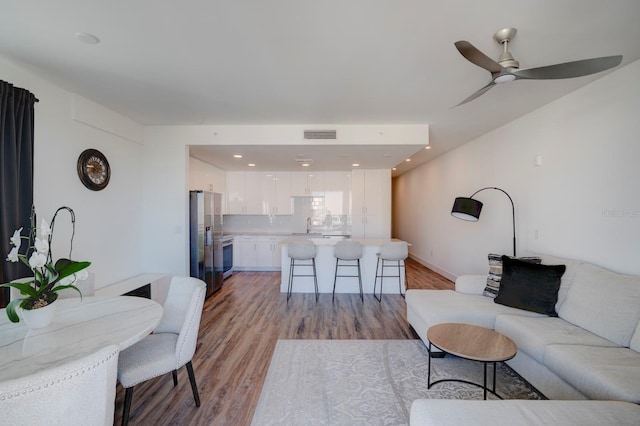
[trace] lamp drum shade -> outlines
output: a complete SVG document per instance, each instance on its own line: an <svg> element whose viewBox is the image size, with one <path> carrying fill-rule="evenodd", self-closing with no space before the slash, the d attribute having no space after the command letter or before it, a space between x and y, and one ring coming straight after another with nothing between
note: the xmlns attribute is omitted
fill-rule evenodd
<svg viewBox="0 0 640 426"><path fill-rule="evenodd" d="M452 207L451 215L459 219L470 221L478 221L484 203L472 198L462 197L457 197L454 202L453 209Z"/></svg>

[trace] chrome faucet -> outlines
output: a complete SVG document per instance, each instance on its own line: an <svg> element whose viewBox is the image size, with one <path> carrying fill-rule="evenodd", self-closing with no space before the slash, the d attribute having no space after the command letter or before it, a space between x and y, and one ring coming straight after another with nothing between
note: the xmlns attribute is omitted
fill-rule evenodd
<svg viewBox="0 0 640 426"><path fill-rule="evenodd" d="M307 217L306 226L306 232L309 233L311 229L311 217Z"/></svg>

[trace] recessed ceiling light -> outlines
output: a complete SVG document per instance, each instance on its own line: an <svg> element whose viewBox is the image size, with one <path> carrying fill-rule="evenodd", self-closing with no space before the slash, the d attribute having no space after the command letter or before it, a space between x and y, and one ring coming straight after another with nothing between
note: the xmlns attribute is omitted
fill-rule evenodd
<svg viewBox="0 0 640 426"><path fill-rule="evenodd" d="M404 161L409 162L411 161L411 158L408 158Z"/></svg>
<svg viewBox="0 0 640 426"><path fill-rule="evenodd" d="M394 168L391 169L394 171L398 170L394 167Z"/></svg>
<svg viewBox="0 0 640 426"><path fill-rule="evenodd" d="M429 145L424 148L427 150L431 149L431 146Z"/></svg>
<svg viewBox="0 0 640 426"><path fill-rule="evenodd" d="M234 154L233 157L239 159L243 157L241 154Z"/></svg>
<svg viewBox="0 0 640 426"><path fill-rule="evenodd" d="M358 163L354 163L353 162L352 167L358 167L361 165Z"/></svg>
<svg viewBox="0 0 640 426"><path fill-rule="evenodd" d="M249 163L248 166L250 167L254 167L257 166L253 163Z"/></svg>
<svg viewBox="0 0 640 426"><path fill-rule="evenodd" d="M310 164L308 163L302 163L302 167L309 167Z"/></svg>
<svg viewBox="0 0 640 426"><path fill-rule="evenodd" d="M92 34L83 32L78 32L73 35L78 39L78 40L86 44L98 44L101 40L96 36Z"/></svg>

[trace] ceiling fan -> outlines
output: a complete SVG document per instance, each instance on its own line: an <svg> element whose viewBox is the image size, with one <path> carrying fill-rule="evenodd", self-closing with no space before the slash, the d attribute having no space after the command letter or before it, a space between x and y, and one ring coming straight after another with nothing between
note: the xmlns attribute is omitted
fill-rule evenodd
<svg viewBox="0 0 640 426"><path fill-rule="evenodd" d="M593 58L528 69L519 70L519 62L515 60L508 49L508 44L516 34L516 28L505 28L495 33L493 37L504 49L497 62L487 56L466 40L458 41L454 43L459 52L469 61L478 66L487 70L491 73L491 81L486 85L459 103L455 107L469 102L479 97L496 85L522 79L562 79L580 77L600 72L615 67L621 63L622 55Z"/></svg>

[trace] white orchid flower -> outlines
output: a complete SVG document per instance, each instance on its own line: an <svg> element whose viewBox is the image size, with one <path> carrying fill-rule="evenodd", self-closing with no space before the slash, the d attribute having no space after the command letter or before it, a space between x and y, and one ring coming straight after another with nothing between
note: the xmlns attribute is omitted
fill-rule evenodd
<svg viewBox="0 0 640 426"><path fill-rule="evenodd" d="M62 279L57 283L60 285L68 285L73 284L76 280L74 275L70 275Z"/></svg>
<svg viewBox="0 0 640 426"><path fill-rule="evenodd" d="M41 268L46 264L47 257L44 255L38 252L33 252L29 260L29 265L30 265L32 269Z"/></svg>
<svg viewBox="0 0 640 426"><path fill-rule="evenodd" d="M13 247L9 253L6 259L8 261L14 262L18 262L19 258L18 257L18 251L19 247L17 246L15 247Z"/></svg>
<svg viewBox="0 0 640 426"><path fill-rule="evenodd" d="M36 237L34 245L38 253L48 253L49 247L48 241L45 239L41 239Z"/></svg>
<svg viewBox="0 0 640 426"><path fill-rule="evenodd" d="M83 269L75 274L77 278L78 281L82 281L87 279L89 275L87 270L85 269Z"/></svg>
<svg viewBox="0 0 640 426"><path fill-rule="evenodd" d="M15 230L13 235L10 239L10 243L19 249L19 248L21 244L21 233L23 229L23 227L22 227L17 230Z"/></svg>
<svg viewBox="0 0 640 426"><path fill-rule="evenodd" d="M51 229L46 221L47 220L42 219L41 224L39 229L40 237L45 238L52 234L52 230Z"/></svg>

